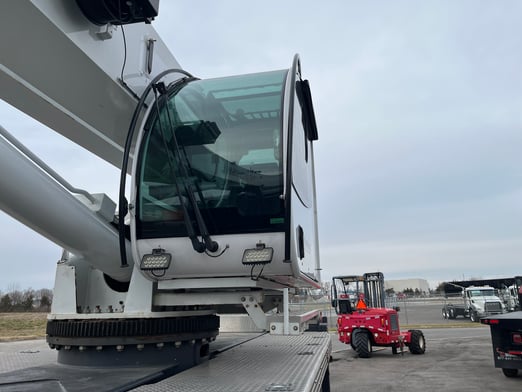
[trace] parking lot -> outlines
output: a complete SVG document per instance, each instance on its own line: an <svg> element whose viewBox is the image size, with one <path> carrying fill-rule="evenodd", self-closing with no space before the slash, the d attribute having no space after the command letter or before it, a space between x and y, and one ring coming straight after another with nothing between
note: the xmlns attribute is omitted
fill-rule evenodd
<svg viewBox="0 0 522 392"><path fill-rule="evenodd" d="M518 392L522 390L522 377L508 378L503 375L501 370L494 367L489 327L471 322L467 319L443 320L441 315L439 303L420 302L401 305L400 320L402 325L406 323L414 328L423 330L426 340L426 353L422 355L412 355L407 351L402 355L393 355L389 348L375 350L370 359L360 359L349 346L338 342L336 334L332 335L333 351L333 360L330 365L331 385L332 391L474 391L497 390Z"/></svg>

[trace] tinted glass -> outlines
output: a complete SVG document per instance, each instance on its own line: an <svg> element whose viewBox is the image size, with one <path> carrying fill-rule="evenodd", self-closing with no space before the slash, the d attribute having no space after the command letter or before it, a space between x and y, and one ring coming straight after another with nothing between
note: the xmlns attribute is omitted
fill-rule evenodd
<svg viewBox="0 0 522 392"><path fill-rule="evenodd" d="M284 216L283 203L280 197L283 191L282 164L282 122L281 118L284 82L287 70L256 74L191 82L171 94L159 104L159 114L155 110L150 121L150 130L144 138L140 152L137 228L139 238L148 238L186 235L182 202L187 206L190 219L194 219L194 212L189 202L189 195L193 194L211 234L282 231L284 227Z"/></svg>

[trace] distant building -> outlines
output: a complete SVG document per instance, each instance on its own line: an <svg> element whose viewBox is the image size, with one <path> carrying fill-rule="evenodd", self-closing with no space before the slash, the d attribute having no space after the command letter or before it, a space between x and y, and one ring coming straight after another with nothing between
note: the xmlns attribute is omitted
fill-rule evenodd
<svg viewBox="0 0 522 392"><path fill-rule="evenodd" d="M398 280L385 280L384 285L386 290L393 289L395 293L402 292L407 289L411 289L416 292L416 288L420 293L429 293L429 285L427 280L423 279L402 279Z"/></svg>

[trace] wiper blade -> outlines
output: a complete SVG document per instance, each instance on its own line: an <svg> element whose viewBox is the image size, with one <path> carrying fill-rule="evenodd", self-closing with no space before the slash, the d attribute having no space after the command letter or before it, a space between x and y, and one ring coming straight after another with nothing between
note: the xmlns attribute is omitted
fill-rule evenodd
<svg viewBox="0 0 522 392"><path fill-rule="evenodd" d="M194 194L193 186L189 180L189 175L188 170L184 161L181 157L182 152L177 139L175 132L172 132L173 141L178 157L178 163L182 171L182 181L189 200L193 209L197 224L198 224L206 249L211 252L216 252L219 247L218 243L212 240L196 200ZM170 115L168 115L169 119L170 122Z"/></svg>
<svg viewBox="0 0 522 392"><path fill-rule="evenodd" d="M180 190L177 178L175 178L175 182L176 190L179 196L181 206L183 211L184 221L186 227L188 236L191 241L193 249L199 253L203 253L206 248L206 244L202 242L198 239L191 220L188 209L186 205L186 202L180 191ZM169 165L171 166L171 172L173 173L174 168L172 166L169 161Z"/></svg>
<svg viewBox="0 0 522 392"><path fill-rule="evenodd" d="M155 99L158 116L158 121L164 149L165 147L169 169L174 179L174 183L179 199L179 201L183 211L183 218L187 231L188 236L191 241L192 246L195 251L202 254L206 248L206 244L200 241L197 237L186 203L185 199L182 194L178 181L178 177L175 172L174 164L175 160L169 147L166 139L160 115L159 116L158 98L156 95ZM157 87L153 86L155 95L157 92ZM186 188L185 182L183 182L185 190Z"/></svg>
<svg viewBox="0 0 522 392"><path fill-rule="evenodd" d="M182 158L182 152L177 139L176 133L172 126L172 121L168 104L168 100L166 101L167 109L166 111L169 124L169 129L171 130L172 140L176 153L176 160L181 170L181 180L189 201L191 205L204 243L204 247L203 251L194 248L197 252L202 252L206 249L210 252L215 252L218 250L219 246L217 242L212 240L194 195L194 191L189 180L189 173L186 164ZM167 154L170 156L171 152L166 145L167 150ZM192 223L187 215L186 215L190 224L192 228ZM166 144L166 138L164 137L164 143ZM177 175L175 179L177 184Z"/></svg>

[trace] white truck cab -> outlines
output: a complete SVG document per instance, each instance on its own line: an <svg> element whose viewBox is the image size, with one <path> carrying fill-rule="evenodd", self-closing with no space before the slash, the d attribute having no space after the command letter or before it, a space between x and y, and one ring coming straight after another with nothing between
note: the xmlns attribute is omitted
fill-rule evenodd
<svg viewBox="0 0 522 392"><path fill-rule="evenodd" d="M504 313L504 305L494 288L487 286L482 286L478 287L472 286L464 289L463 294L465 306L469 313L470 318L474 321L478 321L482 317L491 315Z"/></svg>

